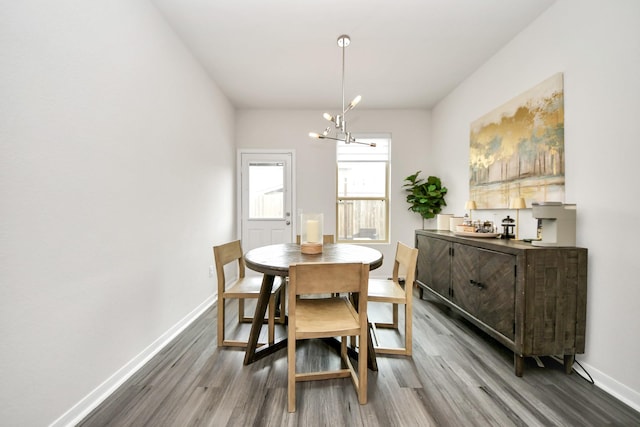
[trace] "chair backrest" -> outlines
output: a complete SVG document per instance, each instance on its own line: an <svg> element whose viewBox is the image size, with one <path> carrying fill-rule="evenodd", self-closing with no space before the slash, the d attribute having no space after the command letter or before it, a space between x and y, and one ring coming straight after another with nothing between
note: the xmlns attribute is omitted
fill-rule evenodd
<svg viewBox="0 0 640 427"><path fill-rule="evenodd" d="M331 235L323 235L323 243L326 244L335 243L335 239L334 235L330 234ZM301 238L299 234L297 235L296 236L296 243L299 244L301 243Z"/></svg>
<svg viewBox="0 0 640 427"><path fill-rule="evenodd" d="M237 270L238 278L242 278L245 277L245 266L242 248L239 240L234 241L213 247L217 276L219 290L224 290L224 286L226 282L225 271L225 266L233 262L237 262Z"/></svg>
<svg viewBox="0 0 640 427"><path fill-rule="evenodd" d="M413 248L406 245L399 241L397 245L394 263L393 274L393 280L397 282L401 276L405 278L405 290L411 290L414 283L418 252L418 248Z"/></svg>
<svg viewBox="0 0 640 427"><path fill-rule="evenodd" d="M289 266L289 279L290 287L289 291L292 295L311 294L318 294L350 292L362 292L366 295L368 285L369 265L361 263L300 263Z"/></svg>

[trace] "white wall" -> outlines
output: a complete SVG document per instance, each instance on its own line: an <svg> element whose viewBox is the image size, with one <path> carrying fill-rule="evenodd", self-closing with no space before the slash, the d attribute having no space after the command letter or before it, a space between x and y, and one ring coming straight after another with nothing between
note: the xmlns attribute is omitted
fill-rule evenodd
<svg viewBox="0 0 640 427"><path fill-rule="evenodd" d="M468 195L468 153L469 125L474 120L558 72L564 72L565 103L566 202L578 204L577 245L589 248L587 328L586 353L578 358L596 380L596 384L640 409L640 370L636 367L635 358L640 352L637 327L640 323L640 313L638 309L640 266L635 257L633 233L626 232L640 222L636 171L640 154L637 123L640 111L640 3L636 0L616 0L604 2L595 0L560 0L440 103L432 112L434 154L436 158L436 170L452 189L450 202L462 206Z"/></svg>
<svg viewBox="0 0 640 427"><path fill-rule="evenodd" d="M74 1L0 0L0 273L0 419L4 425L48 425L77 403L76 415L93 390L107 391L104 385L190 315L212 299L215 282L206 275L212 261L211 246L235 237L234 189L235 131L238 148L289 148L297 150L298 206L308 211L334 212L335 159L333 145L308 139L307 132L324 128L320 111L240 111L235 124L233 108L174 37L152 6L142 0ZM560 70L565 74L567 201L578 203L578 244L590 249L587 352L579 358L601 386L640 409L640 371L634 369L633 358L640 350L634 329L640 322L638 309L640 264L632 260L631 239L619 235L621 228L638 223L634 170L640 154L634 124L640 114L640 1L560 0L436 107L433 112L366 110L365 101L349 115L352 131L393 133L391 239L413 242L413 230L422 226L419 216L407 211L402 179L417 170L440 176L449 189L447 213L460 213L468 194L468 143L470 122ZM387 262L376 274L389 274L394 245L382 246Z"/></svg>
<svg viewBox="0 0 640 427"><path fill-rule="evenodd" d="M335 229L335 197L336 163L335 144L310 138L307 133L322 131L327 123L322 117L322 111L244 110L239 110L237 116L236 141L238 148L291 149L296 151L296 177L297 207L307 212L323 212L326 233ZM364 102L349 113L348 124L351 132L380 133L392 133L392 161L390 194L391 202L391 245L379 244L374 246L383 252L385 260L382 267L372 272L372 276L386 277L391 273L393 265L391 261L395 253L395 242L400 241L413 245L415 228L422 228L422 220L418 215L407 210L406 195L402 189L403 179L421 169L425 177L431 174L432 161L429 154L430 115L429 111L411 110L366 110Z"/></svg>
<svg viewBox="0 0 640 427"><path fill-rule="evenodd" d="M235 236L234 187L234 110L148 2L127 0L69 1L1 0L0 9L0 293L0 425L40 426L50 424L137 357L158 339L203 305L213 301L215 280L208 277L208 266L213 263L211 246Z"/></svg>

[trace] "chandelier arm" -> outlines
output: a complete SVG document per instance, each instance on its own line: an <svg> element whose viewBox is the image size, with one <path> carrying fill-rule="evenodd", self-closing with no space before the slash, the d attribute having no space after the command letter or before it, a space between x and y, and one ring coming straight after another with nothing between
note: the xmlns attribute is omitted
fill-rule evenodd
<svg viewBox="0 0 640 427"><path fill-rule="evenodd" d="M318 134L317 136L315 135L309 135L315 138L322 139L329 139L341 142L343 142L348 143L346 144L352 143L371 146L372 147L376 147L376 143L370 143L358 141L354 139L338 138L325 135Z"/></svg>
<svg viewBox="0 0 640 427"><path fill-rule="evenodd" d="M321 135L320 134L319 139L330 139L332 140L345 142L345 140L343 139L338 138L325 135Z"/></svg>
<svg viewBox="0 0 640 427"><path fill-rule="evenodd" d="M358 144L365 145L373 147L376 147L376 143L372 143L362 142L355 140L353 140L349 143L354 143Z"/></svg>

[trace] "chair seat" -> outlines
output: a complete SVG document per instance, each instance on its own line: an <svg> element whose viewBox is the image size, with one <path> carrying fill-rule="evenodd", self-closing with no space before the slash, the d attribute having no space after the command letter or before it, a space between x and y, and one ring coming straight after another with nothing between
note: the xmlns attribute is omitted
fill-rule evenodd
<svg viewBox="0 0 640 427"><path fill-rule="evenodd" d="M354 310L345 297L337 298L315 299L310 300L300 299L297 302L296 313L296 322L295 329L297 338L317 338L352 335L359 333L360 326L358 313Z"/></svg>
<svg viewBox="0 0 640 427"><path fill-rule="evenodd" d="M224 290L224 298L259 298L262 281L262 277L257 277L253 276L251 277L244 277L231 284ZM276 278L274 282L271 294L274 294L280 291L282 284L280 279Z"/></svg>
<svg viewBox="0 0 640 427"><path fill-rule="evenodd" d="M403 303L406 299L405 289L396 282L392 280L378 279L370 279L369 284L368 299L371 301L383 300L385 302L394 302Z"/></svg>

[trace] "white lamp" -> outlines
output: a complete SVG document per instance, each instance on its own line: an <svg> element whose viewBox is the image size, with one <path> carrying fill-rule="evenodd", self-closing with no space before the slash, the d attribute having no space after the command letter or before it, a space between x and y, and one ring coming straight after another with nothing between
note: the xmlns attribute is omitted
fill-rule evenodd
<svg viewBox="0 0 640 427"><path fill-rule="evenodd" d="M472 210L478 209L475 201L473 200L468 200L465 204L465 209L468 210L469 210L469 220L472 220Z"/></svg>
<svg viewBox="0 0 640 427"><path fill-rule="evenodd" d="M510 209L515 209L516 211L516 216L515 235L515 239L519 241L519 210L521 209L525 209L526 207L526 203L524 198L519 197L511 200L510 205Z"/></svg>

